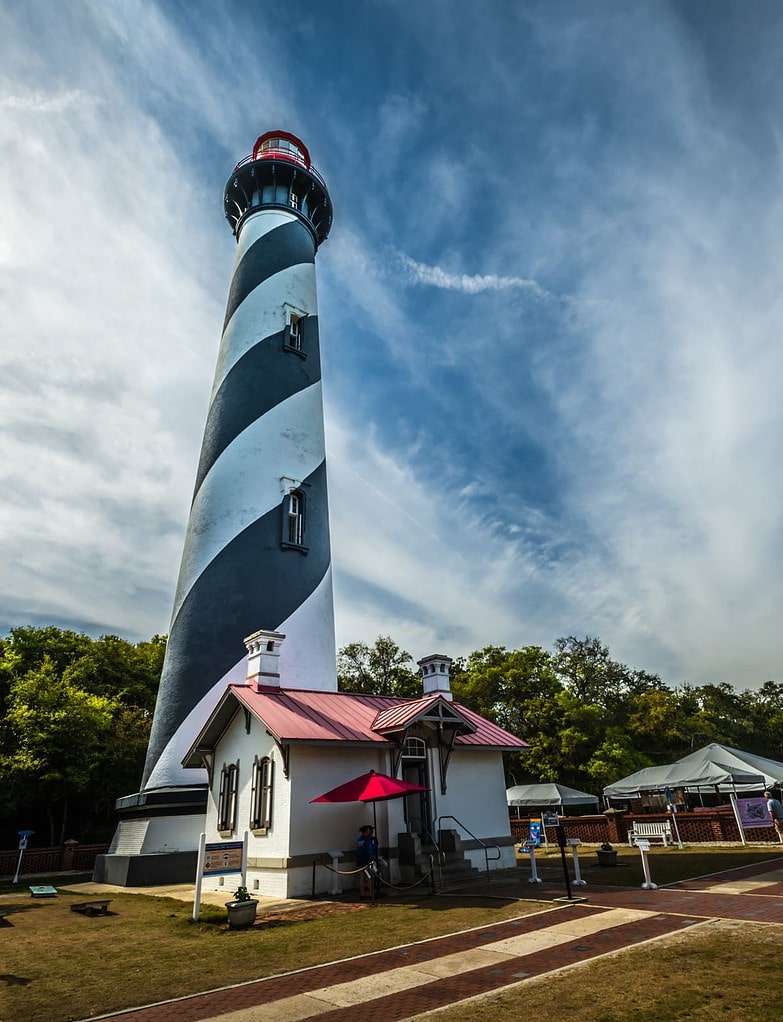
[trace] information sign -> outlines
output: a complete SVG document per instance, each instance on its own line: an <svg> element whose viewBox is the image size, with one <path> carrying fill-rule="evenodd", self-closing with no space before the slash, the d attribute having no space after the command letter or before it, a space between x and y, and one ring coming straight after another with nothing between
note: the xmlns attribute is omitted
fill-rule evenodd
<svg viewBox="0 0 783 1022"><path fill-rule="evenodd" d="M767 799L756 797L753 798L737 798L736 804L742 828L747 829L769 827L773 825L767 807Z"/></svg>
<svg viewBox="0 0 783 1022"><path fill-rule="evenodd" d="M243 842L224 842L212 844L206 844L205 848L203 872L204 877L224 874L241 873L243 866Z"/></svg>

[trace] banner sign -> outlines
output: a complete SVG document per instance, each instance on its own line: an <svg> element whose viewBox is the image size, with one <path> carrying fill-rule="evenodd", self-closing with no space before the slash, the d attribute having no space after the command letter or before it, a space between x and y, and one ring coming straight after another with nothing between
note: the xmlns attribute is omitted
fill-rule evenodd
<svg viewBox="0 0 783 1022"><path fill-rule="evenodd" d="M772 827L772 822L767 807L767 799L757 797L753 798L737 798L736 804L742 829L749 829L763 827Z"/></svg>
<svg viewBox="0 0 783 1022"><path fill-rule="evenodd" d="M243 853L244 843L240 842L224 842L212 844L206 844L205 849L203 871L203 876L211 876L223 874L241 873L243 868Z"/></svg>

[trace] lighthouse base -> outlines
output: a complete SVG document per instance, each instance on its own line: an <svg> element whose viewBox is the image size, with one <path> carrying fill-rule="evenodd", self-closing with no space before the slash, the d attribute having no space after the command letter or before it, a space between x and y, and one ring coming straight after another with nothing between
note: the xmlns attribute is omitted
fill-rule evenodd
<svg viewBox="0 0 783 1022"><path fill-rule="evenodd" d="M117 800L116 806L120 819L108 853L97 857L93 877L94 881L121 886L156 886L165 884L194 882L197 868L197 853L200 834L204 831L207 796L207 787L181 787L140 792Z"/></svg>

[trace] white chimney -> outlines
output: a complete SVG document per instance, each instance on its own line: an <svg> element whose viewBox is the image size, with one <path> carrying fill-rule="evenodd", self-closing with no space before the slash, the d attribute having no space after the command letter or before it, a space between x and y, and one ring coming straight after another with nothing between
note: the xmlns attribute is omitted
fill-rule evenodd
<svg viewBox="0 0 783 1022"><path fill-rule="evenodd" d="M441 654L433 654L422 659L417 662L421 672L423 684L423 693L424 697L438 694L450 701L453 699L450 687L450 667L453 662L451 658Z"/></svg>
<svg viewBox="0 0 783 1022"><path fill-rule="evenodd" d="M260 630L247 637L244 641L248 652L247 675L247 683L257 691L261 688L280 688L279 658L281 645L285 638L284 634L271 631Z"/></svg>

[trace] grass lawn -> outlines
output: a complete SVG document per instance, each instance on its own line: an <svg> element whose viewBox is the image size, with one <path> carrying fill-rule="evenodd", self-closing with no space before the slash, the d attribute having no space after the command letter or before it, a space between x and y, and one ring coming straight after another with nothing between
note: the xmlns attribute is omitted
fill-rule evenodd
<svg viewBox="0 0 783 1022"><path fill-rule="evenodd" d="M472 897L389 899L373 905L345 900L330 915L326 903L305 901L294 912L269 917L249 931L227 931L224 909L203 904L201 922L191 922L192 904L173 899L111 892L111 915L89 918L69 910L86 896L68 892L67 884L84 878L36 878L34 883L53 883L60 892L56 899L31 899L24 884L18 889L0 888L0 907L10 912L0 931L0 1018L4 1022L63 1022L301 968L538 911L543 903ZM554 1011L577 1022L613 1022L632 1017L639 1022L682 1019L705 1020L722 1017L760 1022L779 1012L775 1003L783 926L721 923L698 926L692 931L518 988L475 1006L463 1006L439 1017L445 1022L507 1022L529 1016L551 1017ZM707 848L653 851L650 856L652 877L659 885L757 861L783 860L778 848ZM610 870L591 865L595 850L584 849L580 857L589 886L601 883L642 884L639 852L618 848L621 865ZM538 862L543 875L561 875L559 856L540 856ZM534 891L524 881L530 865L521 861L519 897L533 897Z"/></svg>

